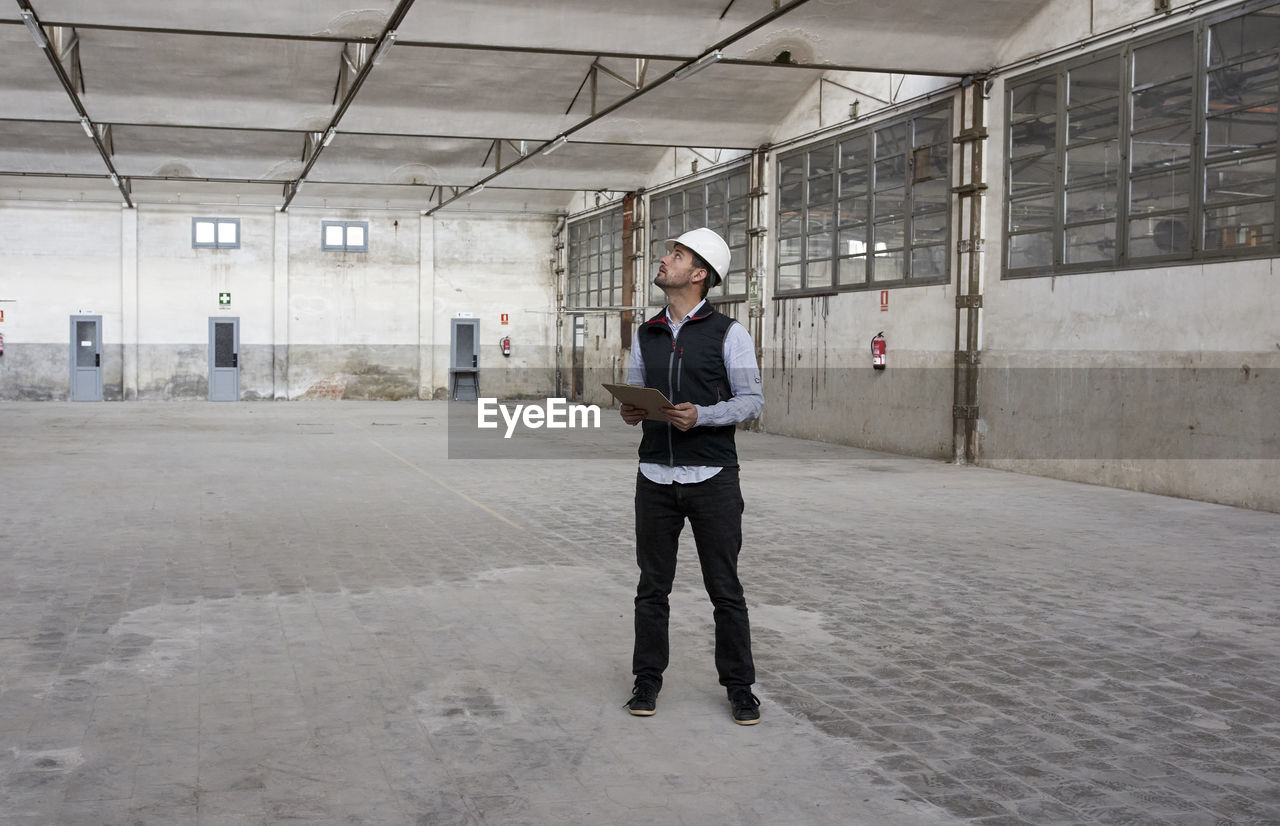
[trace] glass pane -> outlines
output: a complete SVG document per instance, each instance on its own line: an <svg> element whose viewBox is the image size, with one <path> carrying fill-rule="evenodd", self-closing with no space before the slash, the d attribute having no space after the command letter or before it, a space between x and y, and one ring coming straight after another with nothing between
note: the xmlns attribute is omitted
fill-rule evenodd
<svg viewBox="0 0 1280 826"><path fill-rule="evenodd" d="M939 112L918 116L914 121L914 147L931 144L945 144L949 145L951 140L949 115L944 112Z"/></svg>
<svg viewBox="0 0 1280 826"><path fill-rule="evenodd" d="M877 221L905 215L905 188L876 193L874 197L874 208Z"/></svg>
<svg viewBox="0 0 1280 826"><path fill-rule="evenodd" d="M1056 194L1051 193L1011 200L1009 207L1009 231L1017 231L1040 227L1050 227L1054 225L1055 219Z"/></svg>
<svg viewBox="0 0 1280 826"><path fill-rule="evenodd" d="M1277 66L1280 62L1280 56L1272 55L1261 59L1239 64L1234 64L1210 71L1208 75L1209 87L1208 91L1209 111L1240 106L1257 106L1273 100L1277 94Z"/></svg>
<svg viewBox="0 0 1280 826"><path fill-rule="evenodd" d="M808 185L808 204L813 205L829 206L833 200L834 190L833 177L828 176L809 180Z"/></svg>
<svg viewBox="0 0 1280 826"><path fill-rule="evenodd" d="M879 159L895 155L905 155L910 148L909 143L910 130L908 123L903 123L877 130L874 134L876 146L875 157Z"/></svg>
<svg viewBox="0 0 1280 826"><path fill-rule="evenodd" d="M783 158L779 162L778 176L780 188L803 181L805 177L804 155L798 155L787 158Z"/></svg>
<svg viewBox="0 0 1280 826"><path fill-rule="evenodd" d="M1017 193L1028 189L1037 189L1054 185L1057 179L1057 165L1056 158L1052 153L1041 156L1012 161L1010 165L1011 182L1010 186L1013 193Z"/></svg>
<svg viewBox="0 0 1280 826"><path fill-rule="evenodd" d="M834 228L834 210L829 206L809 208L806 217L806 233L811 234L822 232L828 232Z"/></svg>
<svg viewBox="0 0 1280 826"><path fill-rule="evenodd" d="M838 263L839 284L858 284L865 283L867 279L867 259L865 255L841 258Z"/></svg>
<svg viewBox="0 0 1280 826"><path fill-rule="evenodd" d="M1019 85L1011 90L1011 117L1015 121L1024 117L1042 115L1053 116L1057 109L1057 77L1049 77Z"/></svg>
<svg viewBox="0 0 1280 826"><path fill-rule="evenodd" d="M1193 36L1191 32L1183 34L1134 50L1134 87L1140 87L1191 74L1194 63Z"/></svg>
<svg viewBox="0 0 1280 826"><path fill-rule="evenodd" d="M880 190L889 189L906 186L906 156L904 155L877 161L875 165L875 189Z"/></svg>
<svg viewBox="0 0 1280 826"><path fill-rule="evenodd" d="M726 290L728 295L744 295L747 291L747 278L745 273L731 273L726 283Z"/></svg>
<svg viewBox="0 0 1280 826"><path fill-rule="evenodd" d="M801 283L801 265L795 264L796 265L779 266L777 272L777 289L779 292L796 290L800 289Z"/></svg>
<svg viewBox="0 0 1280 826"><path fill-rule="evenodd" d="M1192 80L1189 78L1135 92L1132 97L1132 131L1139 131L1177 125L1192 126L1194 114L1193 105Z"/></svg>
<svg viewBox="0 0 1280 826"><path fill-rule="evenodd" d="M794 209L800 206L804 203L804 181L800 181L792 183L786 184L779 188L779 206L780 210Z"/></svg>
<svg viewBox="0 0 1280 826"><path fill-rule="evenodd" d="M748 201L744 198L735 198L729 202L728 211L729 219L730 223L743 222L747 221L748 211Z"/></svg>
<svg viewBox="0 0 1280 826"><path fill-rule="evenodd" d="M1066 154L1067 172L1066 179L1068 185L1074 185L1091 180L1117 176L1119 171L1119 141L1106 141L1070 149Z"/></svg>
<svg viewBox="0 0 1280 826"><path fill-rule="evenodd" d="M199 244L211 244L215 242L215 224L211 221L197 221L195 224L195 242Z"/></svg>
<svg viewBox="0 0 1280 826"><path fill-rule="evenodd" d="M651 220L655 223L666 218L668 214L668 200L666 196L653 197L650 202Z"/></svg>
<svg viewBox="0 0 1280 826"><path fill-rule="evenodd" d="M840 166L842 169L856 166L866 167L870 161L869 152L869 142L866 135L861 135L845 141L839 145Z"/></svg>
<svg viewBox="0 0 1280 826"><path fill-rule="evenodd" d="M850 195L865 194L868 188L869 178L866 167L858 167L841 172L839 176L839 193L842 198Z"/></svg>
<svg viewBox="0 0 1280 826"><path fill-rule="evenodd" d="M96 321L76 321L76 367L97 367L96 335Z"/></svg>
<svg viewBox="0 0 1280 826"><path fill-rule="evenodd" d="M855 224L862 224L866 222L869 203L868 198L862 197L841 201L839 205L839 222L841 226L847 226Z"/></svg>
<svg viewBox="0 0 1280 826"><path fill-rule="evenodd" d="M214 333L215 355L214 365L217 368L230 368L235 367L234 350L234 323L214 323Z"/></svg>
<svg viewBox="0 0 1280 826"><path fill-rule="evenodd" d="M1009 241L1009 269L1021 269L1031 267L1048 267L1052 265L1053 259L1052 232L1047 232L1010 236Z"/></svg>
<svg viewBox="0 0 1280 826"><path fill-rule="evenodd" d="M1277 136L1275 103L1252 110L1241 110L1219 116L1210 117L1207 122L1207 154L1211 157L1227 152L1237 152L1274 145Z"/></svg>
<svg viewBox="0 0 1280 826"><path fill-rule="evenodd" d="M1158 256L1189 252L1190 244L1189 221L1187 217L1174 215L1155 218L1141 218L1129 221L1129 254L1131 258Z"/></svg>
<svg viewBox="0 0 1280 826"><path fill-rule="evenodd" d="M1115 238L1116 226L1114 222L1098 224L1067 228L1065 232L1065 262L1070 264L1089 262L1107 262L1115 260Z"/></svg>
<svg viewBox="0 0 1280 826"><path fill-rule="evenodd" d="M800 238L796 238L780 239L777 245L778 251L778 260L779 264L795 263L801 261L802 247L802 242Z"/></svg>
<svg viewBox="0 0 1280 826"><path fill-rule="evenodd" d="M218 243L233 246L237 244L237 236L238 224L230 220L225 222L218 222L217 229Z"/></svg>
<svg viewBox="0 0 1280 826"><path fill-rule="evenodd" d="M829 175L833 172L834 146L826 146L807 153L808 163L808 177L816 177L822 175Z"/></svg>
<svg viewBox="0 0 1280 826"><path fill-rule="evenodd" d="M1131 169L1135 172L1146 169L1187 163L1190 159L1194 128L1191 122L1183 124L1140 133L1133 136L1131 150Z"/></svg>
<svg viewBox="0 0 1280 826"><path fill-rule="evenodd" d="M855 230L842 230L839 234L839 255L862 255L866 253L868 229L863 227Z"/></svg>
<svg viewBox="0 0 1280 826"><path fill-rule="evenodd" d="M1254 14L1238 17L1213 26L1210 30L1210 58L1213 65L1234 57L1260 51L1274 50L1280 42L1280 9L1272 7Z"/></svg>
<svg viewBox="0 0 1280 826"><path fill-rule="evenodd" d="M915 279L933 279L947 276L948 271L945 251L945 247L941 245L933 245L913 249L911 253L911 269L910 278Z"/></svg>
<svg viewBox="0 0 1280 826"><path fill-rule="evenodd" d="M1274 207L1271 202L1205 209L1205 249L1265 248L1272 247L1275 241L1274 222Z"/></svg>
<svg viewBox="0 0 1280 826"><path fill-rule="evenodd" d="M832 258L831 237L829 234L817 236L810 236L806 241L806 260L811 264L823 260Z"/></svg>
<svg viewBox="0 0 1280 826"><path fill-rule="evenodd" d="M873 228L873 236L874 246L877 251L903 247L905 243L905 222L900 220L884 223L877 223Z"/></svg>
<svg viewBox="0 0 1280 826"><path fill-rule="evenodd" d="M872 259L872 280L879 282L897 281L904 279L904 254L902 250L876 252Z"/></svg>
<svg viewBox="0 0 1280 826"><path fill-rule="evenodd" d="M1020 158L1029 154L1036 154L1053 150L1056 145L1056 130L1057 118L1055 112L1041 117L1012 124L1011 129L1011 157Z"/></svg>
<svg viewBox="0 0 1280 826"><path fill-rule="evenodd" d="M1115 181L1108 181L1100 185L1068 191L1066 195L1066 223L1075 223L1114 218L1117 206L1117 185Z"/></svg>
<svg viewBox="0 0 1280 826"><path fill-rule="evenodd" d="M780 237L784 237L793 236L801 234L802 228L802 214L798 209L779 213L779 233Z"/></svg>
<svg viewBox="0 0 1280 826"><path fill-rule="evenodd" d="M942 178L915 185L912 190L913 211L917 213L946 207L949 202L950 187L948 179Z"/></svg>
<svg viewBox="0 0 1280 826"><path fill-rule="evenodd" d="M728 243L732 246L746 245L748 238L746 221L733 224L729 227L728 235Z"/></svg>
<svg viewBox="0 0 1280 826"><path fill-rule="evenodd" d="M747 250L745 246L743 247L731 249L730 264L730 270L745 270Z"/></svg>
<svg viewBox="0 0 1280 826"><path fill-rule="evenodd" d="M1072 107L1068 112L1068 144L1074 144L1089 140L1113 138L1118 135L1119 125L1119 98L1112 98Z"/></svg>
<svg viewBox="0 0 1280 826"><path fill-rule="evenodd" d="M698 226L703 225L702 217L700 213L705 208L706 202L704 188L700 185L685 191L685 213L691 213L691 219L694 224Z"/></svg>
<svg viewBox="0 0 1280 826"><path fill-rule="evenodd" d="M324 229L325 237L325 245L329 247L342 247L344 243L344 228L340 225L326 225Z"/></svg>
<svg viewBox="0 0 1280 826"><path fill-rule="evenodd" d="M948 228L947 215L944 211L932 214L914 217L912 223L912 239L913 245L945 242Z"/></svg>
<svg viewBox="0 0 1280 826"><path fill-rule="evenodd" d="M1114 56L1068 71L1068 101L1071 106L1086 102L1120 95L1122 62L1119 56Z"/></svg>
<svg viewBox="0 0 1280 826"><path fill-rule="evenodd" d="M945 181L949 180L949 164L950 160L949 147L945 145L931 145L914 148L911 158L911 173L913 182L921 182L937 179Z"/></svg>
<svg viewBox="0 0 1280 826"><path fill-rule="evenodd" d="M1257 197L1273 197L1276 184L1276 158L1272 156L1247 160L1213 164L1207 168L1206 181L1206 204L1216 204Z"/></svg>
<svg viewBox="0 0 1280 826"><path fill-rule="evenodd" d="M1165 211L1186 208L1190 205L1191 189L1191 178L1187 169L1166 171L1152 176L1135 177L1130 184L1131 215L1135 216L1145 212Z"/></svg>
<svg viewBox="0 0 1280 826"><path fill-rule="evenodd" d="M810 261L807 266L806 273L806 287L813 288L830 287L833 283L833 264L830 259L819 261Z"/></svg>

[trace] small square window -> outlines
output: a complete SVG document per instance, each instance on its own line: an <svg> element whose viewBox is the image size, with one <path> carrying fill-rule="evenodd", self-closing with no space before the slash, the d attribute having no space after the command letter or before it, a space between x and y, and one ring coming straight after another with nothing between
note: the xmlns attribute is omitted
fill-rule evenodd
<svg viewBox="0 0 1280 826"><path fill-rule="evenodd" d="M192 218L192 247L199 249L236 249L240 247L240 219L214 218Z"/></svg>
<svg viewBox="0 0 1280 826"><path fill-rule="evenodd" d="M322 251L367 252L368 248L367 236L368 222L357 222L323 221L322 226Z"/></svg>

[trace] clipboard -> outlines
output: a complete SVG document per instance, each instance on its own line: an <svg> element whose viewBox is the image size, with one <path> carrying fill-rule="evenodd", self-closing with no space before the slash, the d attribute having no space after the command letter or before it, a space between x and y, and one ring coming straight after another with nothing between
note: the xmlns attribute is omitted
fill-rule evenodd
<svg viewBox="0 0 1280 826"><path fill-rule="evenodd" d="M646 414L645 419L667 421L660 411L664 408L675 407L660 390L654 388L631 385L605 383L601 385L606 389L621 403L625 403L644 409Z"/></svg>

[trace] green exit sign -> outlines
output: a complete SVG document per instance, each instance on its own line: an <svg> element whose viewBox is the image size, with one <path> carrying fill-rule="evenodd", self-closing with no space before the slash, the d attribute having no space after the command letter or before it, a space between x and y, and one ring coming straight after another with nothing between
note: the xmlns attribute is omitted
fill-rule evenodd
<svg viewBox="0 0 1280 826"><path fill-rule="evenodd" d="M219 306L225 308L231 306L231 292L219 292L218 295Z"/></svg>

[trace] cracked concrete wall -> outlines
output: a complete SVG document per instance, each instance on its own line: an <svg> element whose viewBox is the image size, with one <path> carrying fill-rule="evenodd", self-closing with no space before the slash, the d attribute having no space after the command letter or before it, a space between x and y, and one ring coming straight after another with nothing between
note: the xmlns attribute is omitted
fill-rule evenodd
<svg viewBox="0 0 1280 826"><path fill-rule="evenodd" d="M481 320L481 375L484 394L508 397L553 395L555 366L552 220L509 216L435 220L414 213L296 210L284 215L263 209L216 206L147 206L134 211L98 205L3 202L0 213L10 239L0 251L0 294L6 349L0 360L0 400L65 400L70 394L70 316L102 316L103 400L204 399L209 395L209 318L239 319L240 399L379 399L444 398L449 386L450 318L465 314ZM240 248L223 250L192 249L192 217L234 218L240 221ZM321 229L323 220L368 221L369 252L322 252ZM497 343L504 334L513 339L512 356L503 358ZM231 293L230 307L220 305L219 294Z"/></svg>

